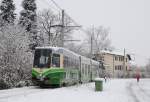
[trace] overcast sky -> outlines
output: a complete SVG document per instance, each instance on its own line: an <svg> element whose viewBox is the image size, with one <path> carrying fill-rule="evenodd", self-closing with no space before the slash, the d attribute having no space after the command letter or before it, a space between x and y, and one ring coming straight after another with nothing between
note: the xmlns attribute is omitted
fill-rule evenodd
<svg viewBox="0 0 150 102"><path fill-rule="evenodd" d="M149 47L150 41L150 0L53 0L55 1L77 22L85 27L88 27L93 25L97 26L102 25L105 27L109 27L111 28L110 37L113 46L118 49L123 50L123 48L126 48L127 52L135 54L136 58L135 60L138 65L143 65L147 62L146 61L150 56L150 45ZM52 4L51 0L37 0L38 10L53 8L53 10L59 10ZM17 5L17 11L15 12L20 12L21 8L20 6L22 0L14 0Z"/></svg>

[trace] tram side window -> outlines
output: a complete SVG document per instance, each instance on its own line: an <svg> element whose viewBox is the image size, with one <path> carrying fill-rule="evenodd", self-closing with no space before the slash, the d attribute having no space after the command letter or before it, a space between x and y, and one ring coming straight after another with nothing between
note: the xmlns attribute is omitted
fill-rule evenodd
<svg viewBox="0 0 150 102"><path fill-rule="evenodd" d="M72 68L75 68L75 61L76 60L72 59Z"/></svg>
<svg viewBox="0 0 150 102"><path fill-rule="evenodd" d="M71 58L68 58L68 68L70 68L71 64Z"/></svg>
<svg viewBox="0 0 150 102"><path fill-rule="evenodd" d="M72 59L72 65L73 67L71 68L75 68L75 59Z"/></svg>
<svg viewBox="0 0 150 102"><path fill-rule="evenodd" d="M68 67L72 68L73 66L73 61L71 57L70 60L70 64L69 62L70 66Z"/></svg>
<svg viewBox="0 0 150 102"><path fill-rule="evenodd" d="M60 55L58 54L53 54L52 61L53 68L54 67L60 67Z"/></svg>
<svg viewBox="0 0 150 102"><path fill-rule="evenodd" d="M76 79L77 77L76 73L73 73L72 76L73 79Z"/></svg>
<svg viewBox="0 0 150 102"><path fill-rule="evenodd" d="M76 68L76 60L74 59L72 59L73 68Z"/></svg>
<svg viewBox="0 0 150 102"><path fill-rule="evenodd" d="M70 58L69 62L70 66L70 68L75 68L75 62L73 58Z"/></svg>
<svg viewBox="0 0 150 102"><path fill-rule="evenodd" d="M69 59L66 55L64 58L64 66L65 68L69 68Z"/></svg>
<svg viewBox="0 0 150 102"><path fill-rule="evenodd" d="M84 74L84 64L82 64L82 74Z"/></svg>
<svg viewBox="0 0 150 102"><path fill-rule="evenodd" d="M88 75L88 66L89 65L85 64L85 75Z"/></svg>
<svg viewBox="0 0 150 102"><path fill-rule="evenodd" d="M64 67L66 68L67 67L67 63L68 59L65 55L64 58Z"/></svg>
<svg viewBox="0 0 150 102"><path fill-rule="evenodd" d="M97 76L97 67L98 66L94 65L95 75L96 78Z"/></svg>
<svg viewBox="0 0 150 102"><path fill-rule="evenodd" d="M75 67L79 69L80 65L79 64L79 60L77 60L77 65L76 66L78 67Z"/></svg>
<svg viewBox="0 0 150 102"><path fill-rule="evenodd" d="M77 59L75 60L76 64L75 62L75 68L78 69L79 67L79 63Z"/></svg>
<svg viewBox="0 0 150 102"><path fill-rule="evenodd" d="M88 65L88 75L90 72L90 65Z"/></svg>

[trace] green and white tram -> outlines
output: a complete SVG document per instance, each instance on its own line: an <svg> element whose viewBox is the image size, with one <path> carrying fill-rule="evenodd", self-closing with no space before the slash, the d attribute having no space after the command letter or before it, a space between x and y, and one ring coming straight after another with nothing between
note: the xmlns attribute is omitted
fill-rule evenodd
<svg viewBox="0 0 150 102"><path fill-rule="evenodd" d="M64 48L56 47L36 47L35 51L33 68L32 69L32 80L35 85L44 86L57 86L68 85L72 85L80 82L85 83L83 82L88 82L99 76L98 72L99 72L100 69L99 62L92 60L83 56L77 54L71 51Z"/></svg>

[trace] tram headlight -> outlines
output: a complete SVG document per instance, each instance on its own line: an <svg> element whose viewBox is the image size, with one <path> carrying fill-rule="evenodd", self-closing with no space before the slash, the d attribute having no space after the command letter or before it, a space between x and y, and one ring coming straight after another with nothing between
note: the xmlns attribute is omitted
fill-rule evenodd
<svg viewBox="0 0 150 102"><path fill-rule="evenodd" d="M43 77L41 73L38 77L37 75L37 79L40 79L38 80L43 81L45 77L44 75Z"/></svg>
<svg viewBox="0 0 150 102"><path fill-rule="evenodd" d="M37 76L37 79L39 79L43 76L41 74Z"/></svg>
<svg viewBox="0 0 150 102"><path fill-rule="evenodd" d="M42 77L41 76L40 81L44 81L44 78Z"/></svg>

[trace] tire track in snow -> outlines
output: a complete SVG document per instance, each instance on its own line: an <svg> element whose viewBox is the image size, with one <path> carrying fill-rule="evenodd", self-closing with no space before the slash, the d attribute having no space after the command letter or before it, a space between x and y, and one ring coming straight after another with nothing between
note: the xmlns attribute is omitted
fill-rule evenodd
<svg viewBox="0 0 150 102"><path fill-rule="evenodd" d="M150 94L147 93L146 90L145 90L137 83L130 82L128 86L127 87L128 90L134 101L135 102L150 102Z"/></svg>
<svg viewBox="0 0 150 102"><path fill-rule="evenodd" d="M138 85L141 92L146 95L146 96L150 98L150 94L146 92L143 88Z"/></svg>
<svg viewBox="0 0 150 102"><path fill-rule="evenodd" d="M130 95L131 95L134 102L140 102L140 100L139 100L134 92L133 88L133 84L134 83L130 82L127 87L127 91L128 90Z"/></svg>
<svg viewBox="0 0 150 102"><path fill-rule="evenodd" d="M143 88L138 85L137 85L139 89L141 95L140 95L142 98L144 102L149 102L150 100L150 94L147 93Z"/></svg>

